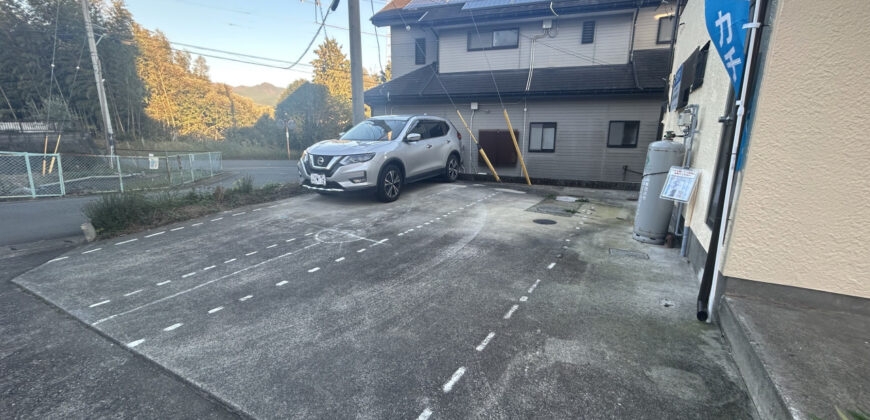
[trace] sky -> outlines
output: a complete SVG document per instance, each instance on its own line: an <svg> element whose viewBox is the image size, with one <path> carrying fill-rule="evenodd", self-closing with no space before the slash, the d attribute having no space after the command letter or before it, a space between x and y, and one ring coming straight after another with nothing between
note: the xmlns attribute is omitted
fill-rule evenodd
<svg viewBox="0 0 870 420"><path fill-rule="evenodd" d="M136 21L149 30L160 30L173 42L293 62L297 60L320 26L315 20L316 4L311 0L126 0L127 6ZM266 82L283 88L298 78L311 79L311 61L315 56L313 52L326 36L337 39L345 54L349 56L349 38L348 25L347 2L340 0L337 10L328 15L325 26L312 47L297 66L290 70L276 69L207 57L211 80L235 86L250 86ZM386 0L360 0L363 67L376 72L386 65L389 55L389 27L377 28L378 37L374 37L375 27L371 24L372 6L376 12L386 5ZM286 66L290 64L235 56L229 56L237 59ZM187 49L196 57L194 48L173 45L174 48ZM381 65L378 60L377 38L380 42ZM323 11L327 11L331 0L324 0ZM220 53L200 51L210 55L225 55Z"/></svg>

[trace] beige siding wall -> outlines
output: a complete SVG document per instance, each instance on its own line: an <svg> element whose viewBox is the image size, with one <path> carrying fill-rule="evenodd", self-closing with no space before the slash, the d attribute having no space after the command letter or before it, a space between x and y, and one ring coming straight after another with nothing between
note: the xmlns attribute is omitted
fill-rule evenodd
<svg viewBox="0 0 870 420"><path fill-rule="evenodd" d="M648 144L655 140L661 101L654 99L613 99L607 100L566 101L528 101L524 123L523 103L506 104L513 127L521 133L518 139L531 177L592 181L629 182L640 182L640 177L623 171L624 164L634 171L642 171ZM487 172L485 165L477 166L477 152L451 104L432 104L428 105L415 105L375 106L374 111L375 115L391 114L428 114L450 119L463 135L463 158L467 172ZM496 102L481 102L471 123L470 103L456 103L477 136L481 129L508 129L500 105ZM606 148L606 141L610 120L640 120L639 144L636 148ZM528 153L528 125L532 122L557 122L556 153ZM501 176L523 176L518 164L511 168L496 168Z"/></svg>
<svg viewBox="0 0 870 420"><path fill-rule="evenodd" d="M579 66L601 64L625 64L628 60L632 18L631 14L624 13L617 15L602 15L579 18L574 17L554 20L556 37L545 37L537 41L535 49L535 68ZM519 69L528 69L532 36L542 34L542 20L518 24L505 23L504 25L481 27L481 29L492 28L519 28L520 35L518 48L482 51L467 51L468 32L474 28L443 29L439 31L440 45L440 72L488 71L487 58L492 70ZM581 44L582 21L595 19L596 23L594 43L589 44Z"/></svg>
<svg viewBox="0 0 870 420"><path fill-rule="evenodd" d="M730 276L870 298L870 163L870 149L866 141L870 128L867 112L870 108L870 83L865 70L868 64L867 41L870 37L870 8L865 0L840 1L836 6L814 0L778 1L761 89L759 93L747 165L742 180L733 229L729 244L725 274Z"/></svg>
<svg viewBox="0 0 870 420"><path fill-rule="evenodd" d="M635 28L634 49L668 48L670 44L657 44L657 38L659 21L656 17L657 15L672 14L674 7L670 4L657 7L653 7L643 8L639 11ZM697 4L693 7L699 7Z"/></svg>
<svg viewBox="0 0 870 420"><path fill-rule="evenodd" d="M717 120L726 113L726 103L731 85L726 71L712 46L705 71L705 79L703 85L690 94L689 104L699 104L697 133L694 140L691 167L699 170L698 186L692 200L686 207L684 216L690 228L704 249L708 248L712 230L705 224L722 132L722 124ZM695 49L701 47L710 40L705 24L704 15L704 1L689 1L681 18L682 25L678 29L674 55L674 72L690 56ZM667 112L664 118L665 130L681 134L681 129L677 125L678 112ZM650 15L648 19L653 20Z"/></svg>
<svg viewBox="0 0 870 420"><path fill-rule="evenodd" d="M434 34L428 29L424 30L420 27L412 27L409 32L404 26L393 26L390 31L391 35L391 51L392 77L396 78L424 66L415 64L415 39L420 38L426 38L426 66L436 60L436 53L437 45Z"/></svg>

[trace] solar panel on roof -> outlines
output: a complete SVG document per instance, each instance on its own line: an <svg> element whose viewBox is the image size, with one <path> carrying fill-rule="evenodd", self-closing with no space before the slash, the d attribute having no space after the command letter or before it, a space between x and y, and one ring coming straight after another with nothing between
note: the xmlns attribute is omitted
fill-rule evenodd
<svg viewBox="0 0 870 420"><path fill-rule="evenodd" d="M417 9L433 7L440 6L460 4L465 3L466 0L411 0L403 9L409 10L410 9Z"/></svg>
<svg viewBox="0 0 870 420"><path fill-rule="evenodd" d="M542 2L542 0L468 0L462 8L462 10L479 9L484 8L509 6L532 3Z"/></svg>

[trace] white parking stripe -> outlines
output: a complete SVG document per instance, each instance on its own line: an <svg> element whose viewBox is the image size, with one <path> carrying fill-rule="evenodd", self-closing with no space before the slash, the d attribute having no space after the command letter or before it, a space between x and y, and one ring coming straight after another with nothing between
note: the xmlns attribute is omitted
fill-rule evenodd
<svg viewBox="0 0 870 420"><path fill-rule="evenodd" d="M213 222L218 221L223 219L223 217L219 217L219 218L212 219L209 221Z"/></svg>
<svg viewBox="0 0 870 420"><path fill-rule="evenodd" d="M146 235L145 238L148 238L164 234L166 233L166 231L162 231L160 232L155 233L148 235Z"/></svg>
<svg viewBox="0 0 870 420"><path fill-rule="evenodd" d="M176 228L170 229L171 232L172 230L172 232L184 229L184 227L178 227Z"/></svg>
<svg viewBox="0 0 870 420"><path fill-rule="evenodd" d="M240 298L239 301L245 301L250 299L254 296L250 295L247 295L247 296Z"/></svg>
<svg viewBox="0 0 870 420"><path fill-rule="evenodd" d="M514 312L518 309L519 305L515 304L514 304L504 316L503 319L510 319Z"/></svg>
<svg viewBox="0 0 870 420"><path fill-rule="evenodd" d="M240 213L235 213L230 216L234 216L233 217L245 214L247 212L238 212Z"/></svg>
<svg viewBox="0 0 870 420"><path fill-rule="evenodd" d="M192 272L185 274L180 277L185 278L192 276L196 274L196 272Z"/></svg>
<svg viewBox="0 0 870 420"><path fill-rule="evenodd" d="M223 306L219 306L219 307L214 308L208 311L209 314L211 314L219 311L225 308Z"/></svg>
<svg viewBox="0 0 870 420"><path fill-rule="evenodd" d="M296 238L293 238L285 240L285 242L289 242L288 243L296 240Z"/></svg>
<svg viewBox="0 0 870 420"><path fill-rule="evenodd" d="M476 351L480 352L484 350L491 340L495 337L495 333L494 332L490 332L484 339L476 348Z"/></svg>
<svg viewBox="0 0 870 420"><path fill-rule="evenodd" d="M309 236L313 234L313 232L308 232L310 233L307 233L303 236Z"/></svg>
<svg viewBox="0 0 870 420"><path fill-rule="evenodd" d="M184 324L181 323L177 323L163 329L163 331L167 331L166 332L174 330L178 328Z"/></svg>
<svg viewBox="0 0 870 420"><path fill-rule="evenodd" d="M89 305L89 308L93 308L107 303L112 302L109 300L105 300L103 301Z"/></svg>
<svg viewBox="0 0 870 420"><path fill-rule="evenodd" d="M276 247L277 245L278 244L273 244L268 246L267 245L266 249L270 249Z"/></svg>
<svg viewBox="0 0 870 420"><path fill-rule="evenodd" d="M280 286L279 287L284 285L288 283L288 281L281 281L277 283L276 282L276 286Z"/></svg>
<svg viewBox="0 0 870 420"><path fill-rule="evenodd" d="M127 343L127 346L131 348L135 347L141 344L145 341L144 339L140 339L138 340L137 340Z"/></svg>
<svg viewBox="0 0 870 420"><path fill-rule="evenodd" d="M259 251L251 251L253 252L246 253L245 256L248 256L256 254Z"/></svg>
<svg viewBox="0 0 870 420"><path fill-rule="evenodd" d="M127 297L134 295L143 291L145 289L139 289L132 292L127 293L122 296Z"/></svg>
<svg viewBox="0 0 870 420"><path fill-rule="evenodd" d="M87 250L89 251L82 252L82 254L86 254L98 251L102 249L103 248L94 248L96 249Z"/></svg>
<svg viewBox="0 0 870 420"><path fill-rule="evenodd" d="M261 209L263 208L258 208L251 211L255 212L263 210Z"/></svg>
<svg viewBox="0 0 870 420"><path fill-rule="evenodd" d="M533 285L528 289L528 293L530 294L533 292L540 282L540 279L537 279Z"/></svg>
<svg viewBox="0 0 870 420"><path fill-rule="evenodd" d="M216 267L216 265L213 265L203 268L203 271L207 271L212 269Z"/></svg>
<svg viewBox="0 0 870 420"><path fill-rule="evenodd" d="M363 249L359 249L357 252L357 253L361 253L366 251L366 248L361 248Z"/></svg>
<svg viewBox="0 0 870 420"><path fill-rule="evenodd" d="M138 240L139 239L136 238L132 239L120 242L115 244L116 245L122 245L124 244L133 242Z"/></svg>
<svg viewBox="0 0 870 420"><path fill-rule="evenodd" d="M557 263L553 262L549 264L547 268L548 270L554 268L556 264Z"/></svg>
<svg viewBox="0 0 870 420"><path fill-rule="evenodd" d="M171 280L165 280L167 281L160 282L155 285L160 286L167 284L171 282Z"/></svg>
<svg viewBox="0 0 870 420"><path fill-rule="evenodd" d="M452 390L455 384L459 381L466 371L466 367L459 367L454 373L448 381L444 384L442 388L443 392L448 393Z"/></svg>
<svg viewBox="0 0 870 420"><path fill-rule="evenodd" d="M346 259L344 258L346 257L341 257L339 258L334 260L334 262L340 262Z"/></svg>
<svg viewBox="0 0 870 420"><path fill-rule="evenodd" d="M320 270L320 267L315 267L313 268L308 270L309 273L312 273L317 271Z"/></svg>
<svg viewBox="0 0 870 420"><path fill-rule="evenodd" d="M197 222L199 223L192 224L191 227L194 227L199 226L205 224L202 222Z"/></svg>
<svg viewBox="0 0 870 420"><path fill-rule="evenodd" d="M433 413L431 409L427 408L425 408L420 414L417 419L418 420L428 420L429 418Z"/></svg>
<svg viewBox="0 0 870 420"><path fill-rule="evenodd" d="M224 261L224 264L226 264L236 261L236 258L232 258L232 259Z"/></svg>
<svg viewBox="0 0 870 420"><path fill-rule="evenodd" d="M528 298L527 296L524 296L520 297L519 301L521 302L525 302L529 299Z"/></svg>

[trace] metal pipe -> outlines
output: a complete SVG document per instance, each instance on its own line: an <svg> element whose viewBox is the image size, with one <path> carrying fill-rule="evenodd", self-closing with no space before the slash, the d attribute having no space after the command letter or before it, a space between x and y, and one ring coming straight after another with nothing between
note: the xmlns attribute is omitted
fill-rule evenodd
<svg viewBox="0 0 870 420"><path fill-rule="evenodd" d="M740 92L740 98L737 102L737 115L732 145L727 178L725 182L724 189L722 216L718 227L713 268L712 272L708 274L705 269L705 276L710 276L709 285L705 290L703 282L701 292L699 296L699 304L698 319L710 321L709 315L714 314L718 293L719 274L722 268L726 230L730 216L734 177L736 172L736 163L744 119L748 87L755 59L757 54L756 47L756 39L760 26L759 18L761 10L766 3L762 0L756 0L749 35L749 47L746 55L747 59ZM702 300L705 304L705 312L700 309Z"/></svg>

